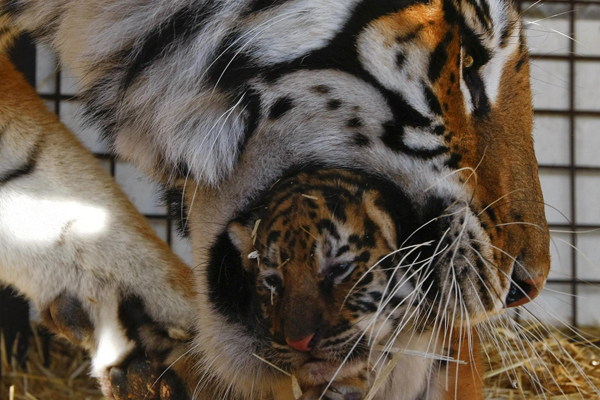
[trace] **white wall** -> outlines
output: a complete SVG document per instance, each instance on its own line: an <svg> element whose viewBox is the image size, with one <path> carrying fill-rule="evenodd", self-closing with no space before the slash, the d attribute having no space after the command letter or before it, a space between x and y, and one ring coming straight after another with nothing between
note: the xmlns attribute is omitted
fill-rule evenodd
<svg viewBox="0 0 600 400"><path fill-rule="evenodd" d="M540 167L540 177L547 205L546 211L552 232L552 280L570 281L576 273L578 281L600 281L600 231L595 230L600 226L600 116L600 3L593 5L577 4L573 13L568 4L536 4L529 8L531 3L523 6L529 44L533 55L532 84L535 109L550 111L536 113L534 134L536 151ZM559 317L573 323L573 314L577 312L577 323L581 325L600 325L600 287L596 284L573 283L550 283L537 304L528 308L544 319L555 320ZM569 116L570 102L576 112L574 117ZM570 80L570 68L574 71L574 81ZM569 55L575 56L573 61L566 59ZM572 175L570 166L577 167ZM571 13L575 17L571 28ZM574 30L574 41L569 37ZM571 127L574 135L571 141Z"/></svg>

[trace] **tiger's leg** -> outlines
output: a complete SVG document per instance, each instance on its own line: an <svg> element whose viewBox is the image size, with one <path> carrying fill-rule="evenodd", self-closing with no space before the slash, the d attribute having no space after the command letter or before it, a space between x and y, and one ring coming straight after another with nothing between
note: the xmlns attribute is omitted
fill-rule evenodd
<svg viewBox="0 0 600 400"><path fill-rule="evenodd" d="M479 337L475 328L470 328L470 331L460 332L456 332L453 336L451 353L455 359L460 361L460 363L454 363L447 366L448 370L448 389L443 400L483 400L483 371L481 349ZM445 381L446 374L442 372L441 380Z"/></svg>
<svg viewBox="0 0 600 400"><path fill-rule="evenodd" d="M34 302L41 312L43 320L52 330L89 349L92 356L92 374L102 380L105 393L111 396L112 386L110 375L111 369L122 364L129 355L139 351L161 364L169 363L186 351L187 340L193 336L195 318L193 304L195 296L191 272L154 233L148 224L89 153L44 105L35 92L14 69L6 57L0 54L0 190L0 281L10 284Z"/></svg>

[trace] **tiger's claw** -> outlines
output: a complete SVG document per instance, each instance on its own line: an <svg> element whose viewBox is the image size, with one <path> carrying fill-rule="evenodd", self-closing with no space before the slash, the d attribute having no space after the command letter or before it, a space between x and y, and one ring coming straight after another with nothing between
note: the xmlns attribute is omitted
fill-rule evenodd
<svg viewBox="0 0 600 400"><path fill-rule="evenodd" d="M367 380L359 376L358 376L340 380L342 381L335 381L329 385L320 385L312 387L305 392L300 399L301 400L353 400L362 400L366 394L367 386Z"/></svg>

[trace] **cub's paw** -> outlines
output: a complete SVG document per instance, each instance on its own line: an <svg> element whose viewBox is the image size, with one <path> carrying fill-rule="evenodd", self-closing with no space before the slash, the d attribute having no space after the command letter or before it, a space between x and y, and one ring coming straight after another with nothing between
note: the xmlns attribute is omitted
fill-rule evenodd
<svg viewBox="0 0 600 400"><path fill-rule="evenodd" d="M306 391L299 400L360 400L364 398L366 394L366 383L363 379L356 378L333 383L328 387L325 385L313 387Z"/></svg>
<svg viewBox="0 0 600 400"><path fill-rule="evenodd" d="M142 355L133 355L129 358L118 367L112 367L109 372L104 385L105 393L110 400L187 400L191 399L186 386L181 378L177 375L175 371L153 361Z"/></svg>

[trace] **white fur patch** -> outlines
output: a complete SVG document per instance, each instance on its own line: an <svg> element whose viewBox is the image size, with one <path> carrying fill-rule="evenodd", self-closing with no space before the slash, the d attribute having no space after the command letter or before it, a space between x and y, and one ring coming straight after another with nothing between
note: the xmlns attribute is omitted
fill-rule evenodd
<svg viewBox="0 0 600 400"><path fill-rule="evenodd" d="M406 127L404 131L404 143L410 148L414 150L422 150L420 151L434 150L445 144L443 138L439 136L433 134L427 130L418 129L409 127Z"/></svg>
<svg viewBox="0 0 600 400"><path fill-rule="evenodd" d="M321 0L317 1L297 0L288 2L274 10L265 11L251 18L244 22L244 39L240 41L242 49L249 49L251 54L262 64L267 65L288 61L294 59L326 45L341 29L349 18L354 7L361 0Z"/></svg>
<svg viewBox="0 0 600 400"><path fill-rule="evenodd" d="M486 89L486 93L491 104L495 105L500 89L500 85L504 69L506 64L519 49L519 36L514 34L514 33L508 37L508 42L505 48L496 48L491 59L486 65L482 67L481 74Z"/></svg>
<svg viewBox="0 0 600 400"><path fill-rule="evenodd" d="M364 30L358 38L357 45L361 62L367 70L386 87L401 95L411 106L424 116L431 116L431 111L427 103L424 91L424 84L427 80L427 67L429 60L429 50L421 48L411 43L397 43L393 38L382 36L381 31L372 26ZM400 52L405 59L400 67L397 62L397 57ZM393 45L388 43L393 40Z"/></svg>
<svg viewBox="0 0 600 400"><path fill-rule="evenodd" d="M131 342L125 337L123 329L119 322L119 318L117 314L117 304L113 304L113 307L103 307L96 322L98 328L95 333L97 346L92 353L92 376L98 378L103 376L108 368L117 364L134 349L135 343Z"/></svg>
<svg viewBox="0 0 600 400"><path fill-rule="evenodd" d="M107 226L108 213L100 207L74 201L57 199L53 200L44 197L36 198L22 194L14 193L10 195L0 197L0 237L2 241L11 242L18 247L28 242L35 242L37 246L51 245L63 235L69 234L86 236L102 234Z"/></svg>

